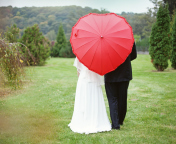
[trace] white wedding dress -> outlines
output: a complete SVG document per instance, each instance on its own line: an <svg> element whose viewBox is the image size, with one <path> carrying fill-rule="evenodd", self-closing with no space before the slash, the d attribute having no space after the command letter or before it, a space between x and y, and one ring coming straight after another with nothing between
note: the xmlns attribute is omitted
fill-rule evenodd
<svg viewBox="0 0 176 144"><path fill-rule="evenodd" d="M106 111L103 95L101 86L103 83L103 77L91 71L81 63L80 63L78 59L76 57L74 64L80 74L78 79L76 91L74 109L72 119L69 125L68 125L73 132L89 134L90 133L94 133L106 131L110 131L111 129L111 125L108 118Z"/></svg>

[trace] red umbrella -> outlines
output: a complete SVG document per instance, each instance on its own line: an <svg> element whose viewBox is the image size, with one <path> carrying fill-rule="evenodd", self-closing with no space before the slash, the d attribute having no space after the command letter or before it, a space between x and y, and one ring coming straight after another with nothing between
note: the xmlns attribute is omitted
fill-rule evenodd
<svg viewBox="0 0 176 144"><path fill-rule="evenodd" d="M132 29L131 27L126 20L122 17L115 14L116 13L100 14L91 13L89 14L84 16L79 19L72 29L71 37L70 40L72 47L73 52L77 57L81 63L82 63L89 69L101 75L103 75L109 72L114 70L125 61L128 56L131 52L134 41Z"/></svg>

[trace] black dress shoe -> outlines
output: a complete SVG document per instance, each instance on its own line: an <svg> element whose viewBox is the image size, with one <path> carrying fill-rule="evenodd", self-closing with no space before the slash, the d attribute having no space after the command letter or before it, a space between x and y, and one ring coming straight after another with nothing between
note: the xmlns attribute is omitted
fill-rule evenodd
<svg viewBox="0 0 176 144"><path fill-rule="evenodd" d="M112 128L112 129L119 130L120 130L120 127L117 128L113 127Z"/></svg>

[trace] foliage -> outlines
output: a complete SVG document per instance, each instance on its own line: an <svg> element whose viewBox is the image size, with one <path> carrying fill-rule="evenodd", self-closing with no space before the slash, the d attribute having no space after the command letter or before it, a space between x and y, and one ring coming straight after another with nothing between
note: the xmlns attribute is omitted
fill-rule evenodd
<svg viewBox="0 0 176 144"><path fill-rule="evenodd" d="M67 57L68 53L67 55L68 51L67 46L67 42L64 31L62 24L60 24L56 40L56 42L52 50L51 55L51 56L58 57Z"/></svg>
<svg viewBox="0 0 176 144"><path fill-rule="evenodd" d="M149 8L149 11L151 11L153 16L156 17L157 17L157 15L160 5L164 4L163 3L163 0L148 0L154 4L154 7L153 8Z"/></svg>
<svg viewBox="0 0 176 144"><path fill-rule="evenodd" d="M149 38L146 38L142 39L136 42L136 45L137 51L148 51L149 43Z"/></svg>
<svg viewBox="0 0 176 144"><path fill-rule="evenodd" d="M150 8L148 8L148 12L143 16L143 18L146 24L144 26L142 30L142 37L150 37L151 33L151 29L153 25L156 21L157 13L160 5L164 3L163 2L162 0L148 0L153 3L154 7Z"/></svg>
<svg viewBox="0 0 176 144"><path fill-rule="evenodd" d="M53 32L57 33L60 23L62 23L66 38L68 39L69 41L72 28L79 18L89 13L108 13L110 12L102 8L100 9L102 10L94 9L93 9L89 7L85 7L83 8L79 6L65 6L61 7L24 7L20 8L14 7L0 7L0 15L2 16L0 26L0 31L5 31L5 27L15 23L20 29L20 34L23 35L24 30L28 27L35 25L33 24L38 24L40 29L44 35L45 36L50 40L55 40L54 37L56 37ZM150 36L151 28L153 22L155 22L156 18L150 13L151 14L139 13L141 14L129 12L122 12L123 13L117 15L120 15L126 18L126 19L132 27L133 28L133 32L135 35L139 35L142 39Z"/></svg>
<svg viewBox="0 0 176 144"><path fill-rule="evenodd" d="M67 45L68 53L68 57L72 58L75 57L74 53L73 53L70 41L67 41Z"/></svg>
<svg viewBox="0 0 176 144"><path fill-rule="evenodd" d="M134 35L134 38L136 43L141 39L140 35Z"/></svg>
<svg viewBox="0 0 176 144"><path fill-rule="evenodd" d="M12 24L14 25L10 27L7 27L7 29L5 33L5 36L7 40L11 43L17 42L19 37L19 28L17 28L16 24Z"/></svg>
<svg viewBox="0 0 176 144"><path fill-rule="evenodd" d="M157 46L158 42L157 43L156 36L158 31L157 27L158 29L157 23L154 23L152 27L152 30L149 41L149 53L151 58L151 62L153 62L156 50L155 52L155 50Z"/></svg>
<svg viewBox="0 0 176 144"><path fill-rule="evenodd" d="M153 50L154 50L154 55L153 52L150 52L153 62L154 67L159 71L162 71L168 67L168 62L170 46L169 41L170 43L170 19L167 5L164 9L163 5L160 5L160 7L157 14L157 20L156 24L157 30L154 30L153 39L152 41L150 37L150 49ZM152 46L152 45L154 45L153 49Z"/></svg>
<svg viewBox="0 0 176 144"><path fill-rule="evenodd" d="M22 80L22 76L25 76L24 63L23 64L24 58L21 51L20 45L16 43L9 43L3 39L0 39L0 72L2 77L2 75L4 76L3 78L4 82L2 83L5 83L6 78L7 80L8 81L10 86L11 86L15 89L19 87L20 87Z"/></svg>
<svg viewBox="0 0 176 144"><path fill-rule="evenodd" d="M176 15L175 10L171 17L170 26L170 36L171 34L170 42L170 46L171 48L169 52L169 60L171 57L171 55L173 47L173 29L175 21L175 17Z"/></svg>
<svg viewBox="0 0 176 144"><path fill-rule="evenodd" d="M176 68L176 15L175 17L174 24L173 25L172 38L172 45L171 58L170 58L172 65L171 65L175 70Z"/></svg>
<svg viewBox="0 0 176 144"><path fill-rule="evenodd" d="M153 14L153 13L149 8L149 10L143 17L145 23L143 25L142 33L141 34L143 38L148 38L150 36L151 32L152 25L156 22L156 18Z"/></svg>
<svg viewBox="0 0 176 144"><path fill-rule="evenodd" d="M109 13L109 11L103 8L102 7L100 11L97 9L93 9L89 12L91 13L95 13L102 14Z"/></svg>
<svg viewBox="0 0 176 144"><path fill-rule="evenodd" d="M26 28L22 37L20 41L22 43L27 46L27 47L31 53L34 57L31 57L31 56L23 46L23 49L22 49L25 56L25 63L29 62L30 65L44 65L45 62L48 57L49 57L50 53L50 44L48 40L43 36L39 29L38 25L36 23L34 26ZM34 62L35 60L35 64Z"/></svg>
<svg viewBox="0 0 176 144"><path fill-rule="evenodd" d="M174 9L176 9L176 1L174 0L163 0L166 5L167 2L169 6L168 10L169 9L170 16L172 16L174 13Z"/></svg>
<svg viewBox="0 0 176 144"><path fill-rule="evenodd" d="M47 38L51 41L55 40L56 38L56 34L54 30L50 30L52 31L49 31L46 35Z"/></svg>

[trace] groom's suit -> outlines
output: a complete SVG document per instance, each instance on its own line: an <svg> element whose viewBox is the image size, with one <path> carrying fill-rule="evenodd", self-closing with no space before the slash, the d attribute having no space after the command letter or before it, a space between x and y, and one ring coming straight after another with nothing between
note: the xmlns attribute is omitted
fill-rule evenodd
<svg viewBox="0 0 176 144"><path fill-rule="evenodd" d="M136 46L134 42L131 54L128 56L124 63L123 63L117 68L113 71L106 74L105 75L105 87L108 100L109 103L110 113L112 124L112 128L115 129L120 129L120 124L122 125L125 118L126 113L127 109L127 92L129 84L129 81L132 80L132 72L131 61L135 59L136 59L137 55Z"/></svg>

